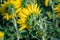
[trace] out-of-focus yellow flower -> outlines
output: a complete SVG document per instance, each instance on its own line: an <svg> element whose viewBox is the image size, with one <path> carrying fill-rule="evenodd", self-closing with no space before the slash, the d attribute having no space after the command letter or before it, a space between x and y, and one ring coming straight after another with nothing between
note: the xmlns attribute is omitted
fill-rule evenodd
<svg viewBox="0 0 60 40"><path fill-rule="evenodd" d="M21 5L21 0L6 0L8 1L4 1L4 5L8 5L11 4L16 8L20 7Z"/></svg>
<svg viewBox="0 0 60 40"><path fill-rule="evenodd" d="M6 7L9 5L10 7L10 4L13 5L14 8L16 9L20 7L21 5L21 0L8 0L3 2L5 3L3 4L1 4L1 11L5 12L6 11Z"/></svg>
<svg viewBox="0 0 60 40"><path fill-rule="evenodd" d="M50 0L45 0L45 6L48 7L49 1Z"/></svg>
<svg viewBox="0 0 60 40"><path fill-rule="evenodd" d="M22 11L21 10L18 14L18 17L21 19L18 19L17 23L21 25L20 29L18 30L22 30L26 28L31 28L31 26L27 25L26 20L28 23L27 18L32 14L37 14L38 15L41 11L37 5L38 4L31 5L31 4L26 7L28 8L23 8Z"/></svg>
<svg viewBox="0 0 60 40"><path fill-rule="evenodd" d="M60 4L56 5L55 5L54 9L56 13L56 17L59 18L60 18Z"/></svg>
<svg viewBox="0 0 60 40"><path fill-rule="evenodd" d="M4 17L4 19L9 20L15 17L18 12L20 11L21 3L22 0L8 0L3 2L5 3L3 4L1 4L1 8L0 9L1 9L1 13ZM13 9L14 10L11 9L12 7Z"/></svg>
<svg viewBox="0 0 60 40"><path fill-rule="evenodd" d="M4 37L4 32L1 32L0 30L0 38L3 37Z"/></svg>
<svg viewBox="0 0 60 40"><path fill-rule="evenodd" d="M58 12L60 11L60 4L56 5L55 5L54 9L57 13Z"/></svg>

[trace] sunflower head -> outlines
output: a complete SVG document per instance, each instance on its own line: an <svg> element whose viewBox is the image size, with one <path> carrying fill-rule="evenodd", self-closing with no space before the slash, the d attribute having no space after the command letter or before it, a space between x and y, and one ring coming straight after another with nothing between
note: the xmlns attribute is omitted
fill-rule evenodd
<svg viewBox="0 0 60 40"><path fill-rule="evenodd" d="M3 14L4 17L3 18L7 20L10 20L13 16L14 14L15 16L14 12L15 14L15 9L13 5L12 4L8 4L5 6L5 10ZM12 17L11 18L11 16L12 16Z"/></svg>
<svg viewBox="0 0 60 40"><path fill-rule="evenodd" d="M35 23L39 14L40 14L41 10L40 11L39 7L36 7L39 5L35 4L33 5L28 5L27 8L23 8L21 12L20 10L20 13L18 13L20 19L16 22L19 22L17 23L21 25L20 29L18 30L22 30L26 28L30 28L35 25ZM23 25L24 23L25 27Z"/></svg>
<svg viewBox="0 0 60 40"><path fill-rule="evenodd" d="M1 8L2 6L1 11L4 17L3 18L8 20L15 17L16 15L16 13L15 13L18 8L20 7L20 2L22 1L18 0L8 0L3 2L5 3L3 4L1 4ZM4 8L4 12L3 10Z"/></svg>

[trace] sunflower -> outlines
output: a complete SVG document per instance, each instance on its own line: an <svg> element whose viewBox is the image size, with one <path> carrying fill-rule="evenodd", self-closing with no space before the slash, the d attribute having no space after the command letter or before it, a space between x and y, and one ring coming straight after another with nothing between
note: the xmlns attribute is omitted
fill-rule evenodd
<svg viewBox="0 0 60 40"><path fill-rule="evenodd" d="M56 17L59 18L60 18L60 4L56 5L55 5L54 9L56 13Z"/></svg>
<svg viewBox="0 0 60 40"><path fill-rule="evenodd" d="M23 29L31 27L29 28L31 28L33 23L32 21L34 21L41 11L41 9L40 11L38 6L37 8L37 4L31 5L31 4L26 7L28 8L23 8L22 11L21 10L18 14L18 17L21 19L18 19L17 23L21 25L20 29L18 30L23 30ZM31 22L32 24L30 24Z"/></svg>
<svg viewBox="0 0 60 40"><path fill-rule="evenodd" d="M1 12L4 17L2 18L9 20L12 18L10 17L14 18L15 17L17 12L20 8L21 4L21 0L8 0L3 2L5 3L3 4L1 4L1 8L2 6L1 11ZM3 10L4 10L4 11L3 12ZM17 11L16 12L16 10L17 10Z"/></svg>

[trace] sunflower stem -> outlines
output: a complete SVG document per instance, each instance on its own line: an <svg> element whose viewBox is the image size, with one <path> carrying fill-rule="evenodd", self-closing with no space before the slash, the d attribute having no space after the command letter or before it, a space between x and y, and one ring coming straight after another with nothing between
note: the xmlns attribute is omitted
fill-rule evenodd
<svg viewBox="0 0 60 40"><path fill-rule="evenodd" d="M16 21L15 16L13 19L13 23L16 30L17 40L19 40L19 34ZM12 8L11 7L12 11L12 15L14 15L14 9Z"/></svg>
<svg viewBox="0 0 60 40"><path fill-rule="evenodd" d="M53 13L53 25L55 22L56 17L54 9L54 4L53 0L50 0L51 6Z"/></svg>
<svg viewBox="0 0 60 40"><path fill-rule="evenodd" d="M43 32L43 35L42 35L42 40L47 40L46 35L47 33L46 33L46 28L48 28L46 27L47 26L45 22L46 21L46 17L45 18L42 18L40 17L40 20L39 21L40 21L40 28L42 31ZM44 27L43 25L45 25ZM45 21L44 20L45 20ZM44 21L44 22L43 22ZM45 27L45 28L44 28Z"/></svg>

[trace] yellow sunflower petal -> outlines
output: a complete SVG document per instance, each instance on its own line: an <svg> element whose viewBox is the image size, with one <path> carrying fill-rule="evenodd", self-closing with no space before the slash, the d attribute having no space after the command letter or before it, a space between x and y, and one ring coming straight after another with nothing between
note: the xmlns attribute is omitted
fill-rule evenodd
<svg viewBox="0 0 60 40"><path fill-rule="evenodd" d="M18 17L22 18L26 18L28 16L24 15L21 11L18 15Z"/></svg>
<svg viewBox="0 0 60 40"><path fill-rule="evenodd" d="M3 18L7 20L11 19L10 18L10 15L7 13L6 12Z"/></svg>
<svg viewBox="0 0 60 40"><path fill-rule="evenodd" d="M27 26L24 24L23 23L20 29L19 28L20 31L26 28Z"/></svg>
<svg viewBox="0 0 60 40"><path fill-rule="evenodd" d="M27 15L27 17L30 13L28 9L24 8L25 9L22 9L23 14Z"/></svg>
<svg viewBox="0 0 60 40"><path fill-rule="evenodd" d="M20 19L18 19L17 23L20 24L22 24L26 23L26 19L24 18Z"/></svg>

